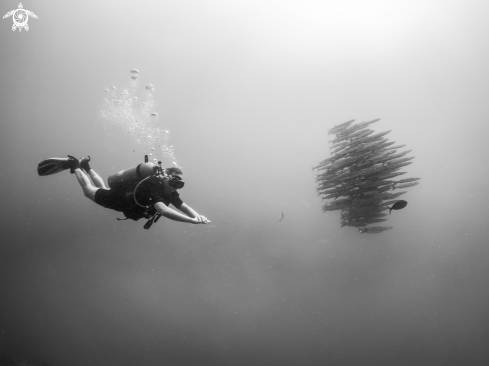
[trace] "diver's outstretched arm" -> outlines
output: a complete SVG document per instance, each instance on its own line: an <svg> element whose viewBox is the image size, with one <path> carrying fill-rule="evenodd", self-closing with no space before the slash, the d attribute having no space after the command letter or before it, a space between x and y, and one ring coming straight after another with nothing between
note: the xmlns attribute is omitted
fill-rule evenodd
<svg viewBox="0 0 489 366"><path fill-rule="evenodd" d="M164 204L160 202L159 202L154 205L154 207L158 213L167 218L176 221L189 223L194 224L199 224L203 223L198 217L196 218L189 217L173 209L168 207Z"/></svg>
<svg viewBox="0 0 489 366"><path fill-rule="evenodd" d="M189 206L184 203L182 203L182 204L178 209L184 213L188 216L194 218L200 218L200 221L202 221L202 223L208 223L212 222L209 220L204 216L199 214L193 209Z"/></svg>

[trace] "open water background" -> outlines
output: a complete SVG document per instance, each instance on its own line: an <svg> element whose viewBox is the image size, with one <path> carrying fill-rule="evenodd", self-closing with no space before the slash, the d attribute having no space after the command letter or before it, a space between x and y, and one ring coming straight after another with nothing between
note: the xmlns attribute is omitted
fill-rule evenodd
<svg viewBox="0 0 489 366"><path fill-rule="evenodd" d="M489 44L488 2L482 1L214 1L25 1L22 5L40 18L29 20L30 31L11 31L12 18L0 20L0 242L0 363L7 364L7 358L57 366L260 365L489 365L489 196L488 192ZM38 178L35 166L44 158L69 155L92 157L92 167L103 177L142 162L143 156L121 132L106 130L96 118L107 87L128 84L129 69L140 70L140 89L149 82L155 85L154 99L162 128L168 129L187 185L180 194L185 202L212 221L212 225L189 225L162 219L147 232L142 222L116 221L120 214L101 208L84 197L75 177L67 172ZM379 118L375 131L392 130L389 139L408 146L416 157L406 176L423 178L402 197L410 203L404 210L393 212L386 224L395 228L379 235L361 235L352 228L339 228L339 212L322 213L311 167L329 156L328 129L354 117L358 122ZM17 8L17 2L2 0L0 15Z"/></svg>

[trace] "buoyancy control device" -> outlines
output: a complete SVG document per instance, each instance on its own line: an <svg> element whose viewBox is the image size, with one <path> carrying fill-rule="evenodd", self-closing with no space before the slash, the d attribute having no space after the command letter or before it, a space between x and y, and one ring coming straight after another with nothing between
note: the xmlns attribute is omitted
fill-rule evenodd
<svg viewBox="0 0 489 366"><path fill-rule="evenodd" d="M123 212L127 219L131 219L136 221L142 218L149 219L143 227L148 230L161 216L150 204L145 205L146 202L140 202L137 198L137 190L144 182L150 179L159 179L168 178L164 168L161 166L162 162L158 161L158 165L148 162L148 155L145 155L145 162L140 164L135 167L123 170L108 177L108 185L113 191L123 192L126 209ZM121 221L126 219L117 219Z"/></svg>

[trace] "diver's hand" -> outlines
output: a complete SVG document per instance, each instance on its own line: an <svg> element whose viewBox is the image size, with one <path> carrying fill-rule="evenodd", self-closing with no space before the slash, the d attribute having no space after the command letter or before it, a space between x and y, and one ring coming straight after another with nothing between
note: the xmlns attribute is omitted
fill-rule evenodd
<svg viewBox="0 0 489 366"><path fill-rule="evenodd" d="M195 223L202 224L207 224L211 222L211 221L206 218L206 217L202 215L198 215L195 219L198 221Z"/></svg>

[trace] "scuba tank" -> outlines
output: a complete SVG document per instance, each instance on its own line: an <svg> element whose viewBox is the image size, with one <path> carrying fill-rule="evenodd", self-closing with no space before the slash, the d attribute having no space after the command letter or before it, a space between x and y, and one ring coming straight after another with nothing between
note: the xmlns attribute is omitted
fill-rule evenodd
<svg viewBox="0 0 489 366"><path fill-rule="evenodd" d="M108 177L108 184L111 189L115 191L124 192L130 196L130 200L137 206L145 210L146 214L138 213L134 214L130 208L129 212L123 212L127 218L130 218L136 221L143 217L150 218L144 226L145 229L149 229L153 223L158 221L161 216L158 212L151 216L147 216L148 210L151 210L151 205L144 205L139 202L136 197L137 190L142 183L153 177L162 177L166 176L166 172L161 166L161 161L158 162L158 165L148 162L148 156L145 154L145 162L140 164L133 168L123 170ZM139 208L136 212L140 210Z"/></svg>
<svg viewBox="0 0 489 366"><path fill-rule="evenodd" d="M111 175L108 178L108 184L111 189L115 191L132 191L141 180L146 178L154 174L154 163L148 162L145 158L145 163L142 163L133 168L127 169Z"/></svg>

